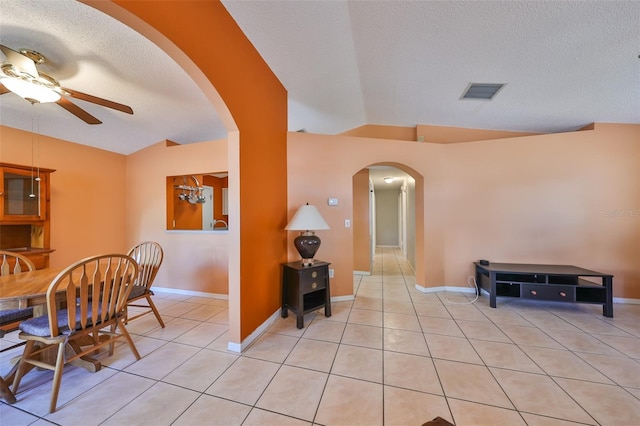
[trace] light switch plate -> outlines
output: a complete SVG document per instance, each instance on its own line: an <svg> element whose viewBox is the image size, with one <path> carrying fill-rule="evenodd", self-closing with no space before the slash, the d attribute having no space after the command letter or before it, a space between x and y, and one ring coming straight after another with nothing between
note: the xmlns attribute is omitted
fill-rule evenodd
<svg viewBox="0 0 640 426"><path fill-rule="evenodd" d="M336 198L329 198L328 201L328 205L331 206L337 206L338 204L338 199Z"/></svg>

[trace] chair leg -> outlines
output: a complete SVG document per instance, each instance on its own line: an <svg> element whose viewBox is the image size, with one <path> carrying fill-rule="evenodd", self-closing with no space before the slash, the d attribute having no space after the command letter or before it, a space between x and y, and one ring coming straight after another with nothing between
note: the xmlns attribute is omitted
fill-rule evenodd
<svg viewBox="0 0 640 426"><path fill-rule="evenodd" d="M7 403L12 404L16 402L16 399L14 395L11 391L9 387L2 377L0 377L0 397L2 397Z"/></svg>
<svg viewBox="0 0 640 426"><path fill-rule="evenodd" d="M98 346L100 342L100 336L98 331L94 331L96 332L92 333L93 340L94 346ZM98 355L99 351L97 348L93 353L94 355Z"/></svg>
<svg viewBox="0 0 640 426"><path fill-rule="evenodd" d="M115 343L112 339L109 345L109 356L113 356L114 351L115 347ZM110 326L110 333L114 333L115 335L117 324L115 323Z"/></svg>
<svg viewBox="0 0 640 426"><path fill-rule="evenodd" d="M56 406L58 397L59 389L63 371L64 365L65 343L61 342L58 346L58 351L53 381L52 388L52 392L50 404L50 413L56 412Z"/></svg>
<svg viewBox="0 0 640 426"><path fill-rule="evenodd" d="M150 295L148 293L146 296L149 306L152 310L156 318L160 324L161 328L165 328L165 325L160 315L158 310L152 300Z"/></svg>
<svg viewBox="0 0 640 426"><path fill-rule="evenodd" d="M29 364L24 360L28 359L33 351L36 342L29 339L26 343L21 359L19 361L18 368L15 374L13 381L12 390L14 395L17 395L17 393L21 379L28 370Z"/></svg>
<svg viewBox="0 0 640 426"><path fill-rule="evenodd" d="M132 352L138 361L141 358L133 341L126 328L124 324L124 320L119 318L118 322L118 326L120 329L122 336L125 337Z"/></svg>

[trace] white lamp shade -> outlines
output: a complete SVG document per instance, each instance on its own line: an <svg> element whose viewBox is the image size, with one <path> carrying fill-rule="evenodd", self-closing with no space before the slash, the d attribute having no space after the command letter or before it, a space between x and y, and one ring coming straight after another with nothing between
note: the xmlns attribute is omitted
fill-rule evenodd
<svg viewBox="0 0 640 426"><path fill-rule="evenodd" d="M40 103L56 102L60 99L60 95L52 89L45 87L41 85L18 78L5 77L7 78L1 78L0 81L7 89L25 99L30 100L34 100Z"/></svg>
<svg viewBox="0 0 640 426"><path fill-rule="evenodd" d="M326 230L330 228L320 214L315 206L307 204L300 207L285 229L293 231L301 231Z"/></svg>

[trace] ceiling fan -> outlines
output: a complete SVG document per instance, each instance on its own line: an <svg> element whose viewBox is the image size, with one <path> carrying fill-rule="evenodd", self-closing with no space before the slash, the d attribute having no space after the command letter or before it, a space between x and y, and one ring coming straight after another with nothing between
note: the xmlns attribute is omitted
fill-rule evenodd
<svg viewBox="0 0 640 426"><path fill-rule="evenodd" d="M31 103L39 103L54 102L85 122L89 124L101 124L101 121L70 101L67 97L75 98L130 114L134 114L132 108L128 106L67 88L61 87L57 80L44 72L37 69L36 65L44 64L45 60L43 55L33 50L23 49L17 51L0 44L0 49L6 58L0 68L0 95L11 92L15 93Z"/></svg>

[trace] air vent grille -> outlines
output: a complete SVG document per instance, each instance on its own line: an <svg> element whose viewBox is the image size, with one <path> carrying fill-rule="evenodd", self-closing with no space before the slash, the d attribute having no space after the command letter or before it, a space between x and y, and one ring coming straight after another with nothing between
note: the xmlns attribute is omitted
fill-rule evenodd
<svg viewBox="0 0 640 426"><path fill-rule="evenodd" d="M505 86L505 84L483 83L470 83L469 85L462 95L461 99L486 100L492 100L497 93Z"/></svg>

